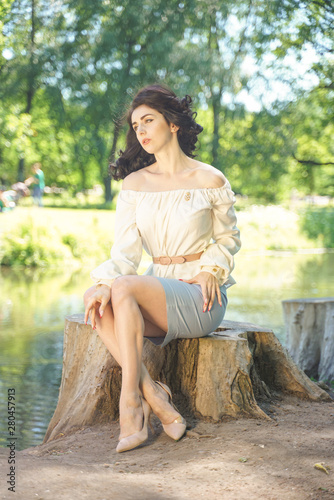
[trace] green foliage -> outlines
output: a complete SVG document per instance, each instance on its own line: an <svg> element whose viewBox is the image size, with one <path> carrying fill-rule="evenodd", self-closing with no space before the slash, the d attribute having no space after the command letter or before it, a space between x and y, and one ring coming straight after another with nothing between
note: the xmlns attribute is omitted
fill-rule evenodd
<svg viewBox="0 0 334 500"><path fill-rule="evenodd" d="M256 12L262 30L254 33L254 38L256 53L260 57L269 49L275 56L274 62L276 66L278 61L282 61L285 68L289 65L289 55L294 54L300 61L305 53L312 56L308 59L312 61L310 73L317 77L318 83L315 88L330 96L333 88L333 70L332 57L334 46L334 3L328 0L301 2L297 0L288 0L283 2L279 0L272 0L268 6L266 2L258 2ZM300 82L292 80L294 89L301 89ZM295 68L290 68L294 74Z"/></svg>
<svg viewBox="0 0 334 500"><path fill-rule="evenodd" d="M220 156L224 171L228 177L235 191L241 194L272 202L279 200L284 190L283 175L287 172L289 158L293 143L289 135L289 127L282 123L280 116L276 116L266 111L259 113L248 113L240 117L236 117L227 112L221 132L220 147Z"/></svg>
<svg viewBox="0 0 334 500"><path fill-rule="evenodd" d="M296 0L251 2L244 0L191 0L187 2L155 0L140 2L136 0L92 2L87 0L50 2L35 0L33 10L30 0L15 1L5 0L0 8L1 27L0 44L0 158L1 182L9 185L30 174L30 163L41 161L48 186L54 185L67 188L71 195L99 183L105 189L105 201L110 204L112 195L108 173L108 162L124 144L125 132L121 119L129 101L139 87L157 80L168 84L181 96L187 93L193 96L204 131L201 135L200 160L213 164L227 174L236 192L271 202L281 201L295 187L303 194L315 193L333 195L332 168L334 161L333 140L333 67L332 63L334 10L331 3L323 0L307 5ZM247 112L242 102L251 88L259 100L266 93L265 80L242 66L249 60L255 62L256 56L262 68L269 68L273 75L278 74L294 98L279 107L272 105L258 113ZM316 88L307 95L303 92L294 71L279 73L285 59L292 52L299 59L308 47L312 47L317 57L311 69ZM54 200L60 206L70 206L73 200L67 199L64 203Z"/></svg>
<svg viewBox="0 0 334 500"><path fill-rule="evenodd" d="M108 258L112 244L111 237L112 231L110 227L114 224L115 212L106 210L95 211L72 209L40 209L28 207L18 207L12 212L3 216L2 223L2 234L0 234L0 265L14 267L18 266L48 268L68 264L74 268L86 265L92 268ZM30 215L33 210L33 217Z"/></svg>
<svg viewBox="0 0 334 500"><path fill-rule="evenodd" d="M43 198L43 206L46 208L58 208L67 209L90 210L94 209L101 210L115 210L118 191L119 186L115 183L114 184L116 189L113 192L113 200L109 202L106 202L101 194L96 194L90 190L83 192L78 192L76 193L71 190L64 189L64 190L58 193L44 193ZM21 198L19 202L20 207L24 207L28 208L33 206L33 201L32 197Z"/></svg>
<svg viewBox="0 0 334 500"><path fill-rule="evenodd" d="M75 235L71 234L66 234L62 236L62 243L70 248L71 252L74 257L79 257L79 259L81 255L80 250L80 244L77 237Z"/></svg>
<svg viewBox="0 0 334 500"><path fill-rule="evenodd" d="M301 227L303 232L311 239L317 241L320 246L327 248L334 248L334 207L329 207L313 208L313 207L305 210L302 215Z"/></svg>
<svg viewBox="0 0 334 500"><path fill-rule="evenodd" d="M34 225L33 220L31 219L20 225L10 234L5 235L0 250L0 265L7 266L42 267L53 266L59 264L66 259L69 255L64 246L55 241L54 235L48 231L46 227Z"/></svg>
<svg viewBox="0 0 334 500"><path fill-rule="evenodd" d="M300 230L300 223L299 216L295 211L287 209L279 205L268 205L250 204L237 213L238 225L241 232L242 248L244 252L255 251L282 251L286 250L295 251L299 249L314 248L317 242L309 240Z"/></svg>
<svg viewBox="0 0 334 500"><path fill-rule="evenodd" d="M110 251L110 245L109 241L102 237L101 238L100 232L93 227L89 229L86 229L89 234L90 230L96 239L96 245L100 248L96 249L94 244L92 244L90 237L86 237L82 234L75 233L75 232L63 234L61 237L62 244L67 246L70 250L72 255L75 260L84 263L88 261L91 258L96 256L98 258L100 255L100 259L103 260L107 258Z"/></svg>

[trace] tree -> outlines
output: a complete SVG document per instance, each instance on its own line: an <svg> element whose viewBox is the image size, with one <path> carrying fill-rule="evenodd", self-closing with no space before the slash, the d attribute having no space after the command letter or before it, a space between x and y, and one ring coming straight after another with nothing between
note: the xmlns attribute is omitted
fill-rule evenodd
<svg viewBox="0 0 334 500"><path fill-rule="evenodd" d="M1 98L6 102L14 102L16 106L19 106L18 114L22 116L23 120L29 120L32 108L34 96L40 84L39 77L42 70L42 52L39 43L36 38L39 30L44 23L44 17L47 17L46 11L46 7L41 0L14 0L11 6L11 10L7 9L4 18L5 19L3 32L5 37L4 47L7 51L8 56L7 60L3 62L1 69L1 80L6 81L6 85L2 86ZM19 155L17 180L24 180L24 153L23 149ZM23 115L28 115L25 119Z"/></svg>
<svg viewBox="0 0 334 500"><path fill-rule="evenodd" d="M334 42L334 3L330 0L312 0L308 1L290 0L283 2L276 0L267 8L260 4L257 14L263 27L262 31L256 33L255 39L259 42L256 51L257 56L261 59L265 51L270 50L278 60L282 62L284 78L289 84L297 102L293 105L288 106L289 112L293 109L298 112L299 122L293 120L295 124L295 130L298 135L298 147L293 156L296 166L295 171L300 171L302 177L307 182L309 192L313 192L316 186L315 179L315 169L318 176L320 166L327 167L334 164L334 155L331 138L334 113L333 101L334 91L334 69L333 64ZM307 55L314 59L308 72L313 78L314 83L310 89L306 90L295 75L294 68L287 72L286 65L291 63L291 54L299 62ZM272 63L277 66L277 62Z"/></svg>
<svg viewBox="0 0 334 500"><path fill-rule="evenodd" d="M330 110L326 107L327 96L322 95L322 92L310 92L308 95L289 105L283 113L282 119L289 122L295 139L295 147L292 151L292 159L290 169L292 179L298 187L300 191L306 194L311 194L334 195L334 172L333 168L334 162L334 146L333 142L334 130L333 121L329 119ZM303 182L299 182L302 178Z"/></svg>
<svg viewBox="0 0 334 500"><path fill-rule="evenodd" d="M333 6L326 0L299 3L295 0L265 2L261 0L229 0L225 2L197 0L178 1L146 0L142 2L126 0L120 5L114 0L98 2L63 0L50 4L44 0L7 0L2 8L4 18L3 35L0 41L3 52L0 67L0 121L2 130L0 136L0 161L6 176L13 181L13 165L19 162L19 179L23 178L24 162L42 161L48 182L71 186L74 191L88 188L98 181L104 184L106 201L112 198L111 182L108 173L108 160L114 160L125 134L122 118L125 109L136 91L146 84L158 81L168 84L181 96L187 93L193 96L206 128L200 137L202 158L230 175L239 192L251 191L272 200L280 190L273 187L288 176L299 176L299 182L310 191L322 188L333 160L329 137L331 133L333 86L333 71L330 60L333 50L332 30ZM289 85L295 102L266 105L264 99L261 112L253 113L247 111L242 99L253 86L259 87L260 71L253 76L247 73L244 63L246 56L258 57L260 68L268 67L264 60L272 53L272 66ZM311 70L319 82L308 96L292 73L282 69L285 59L292 51L298 59L310 46L317 58ZM321 173L322 183L313 182L315 168Z"/></svg>
<svg viewBox="0 0 334 500"><path fill-rule="evenodd" d="M172 86L197 96L197 104L209 108L211 112L212 122L210 127L211 139L207 146L211 150L206 159L219 168L223 169L220 144L221 132L225 119L225 112L235 108L236 114L241 111L240 106L235 106L235 100L248 79L242 73L241 64L247 50L248 31L252 20L252 1L227 1L223 3L212 0L208 2L200 0L193 3L191 8L188 3L184 13L186 20L186 27L183 38L178 44L175 52L170 54L170 65L165 70L165 78Z"/></svg>
<svg viewBox="0 0 334 500"><path fill-rule="evenodd" d="M106 201L111 200L110 180L108 173L108 158L114 161L119 138L122 132L122 114L134 92L142 85L159 79L159 73L176 40L183 36L184 24L177 1L170 2L167 7L161 0L155 0L144 4L131 1L123 2L121 6L111 0L94 6L86 0L74 4L66 3L70 14L66 23L64 35L71 33L62 46L62 54L56 65L63 75L61 85L64 110L71 110L73 105L84 114L86 122L92 130L90 141L94 146L100 172L100 177L105 185Z"/></svg>

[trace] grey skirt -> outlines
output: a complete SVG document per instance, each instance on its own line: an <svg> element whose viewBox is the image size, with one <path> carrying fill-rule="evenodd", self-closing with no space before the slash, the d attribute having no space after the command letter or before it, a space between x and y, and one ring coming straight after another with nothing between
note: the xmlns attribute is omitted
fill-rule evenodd
<svg viewBox="0 0 334 500"><path fill-rule="evenodd" d="M148 337L153 343L162 347L168 344L171 340L181 338L196 338L206 336L216 330L223 320L227 305L226 287L224 285L220 287L222 302L222 308L219 304L216 295L211 311L203 312L203 307L204 303L201 286L197 284L189 284L176 279L156 277L162 285L165 291L167 308L168 331L165 337Z"/></svg>

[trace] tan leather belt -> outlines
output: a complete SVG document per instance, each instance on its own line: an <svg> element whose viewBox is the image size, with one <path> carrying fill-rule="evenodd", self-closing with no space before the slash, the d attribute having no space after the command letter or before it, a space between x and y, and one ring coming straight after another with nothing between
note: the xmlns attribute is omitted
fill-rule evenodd
<svg viewBox="0 0 334 500"><path fill-rule="evenodd" d="M156 264L166 265L175 264L181 264L185 262L189 262L194 261L199 259L203 253L203 251L198 253L181 256L176 256L172 257L166 256L157 257L153 257L153 263Z"/></svg>

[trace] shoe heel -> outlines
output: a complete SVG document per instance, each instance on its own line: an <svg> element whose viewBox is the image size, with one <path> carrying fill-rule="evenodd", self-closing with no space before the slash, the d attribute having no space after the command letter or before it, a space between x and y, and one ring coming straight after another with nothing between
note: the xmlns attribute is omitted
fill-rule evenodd
<svg viewBox="0 0 334 500"><path fill-rule="evenodd" d="M168 424L161 424L164 430L167 435L176 441L180 440L184 434L186 430L186 421L180 414L172 423ZM169 398L169 404L171 404L176 411L178 411L172 401L172 395L170 390L168 386L158 381L155 382L168 394Z"/></svg>

